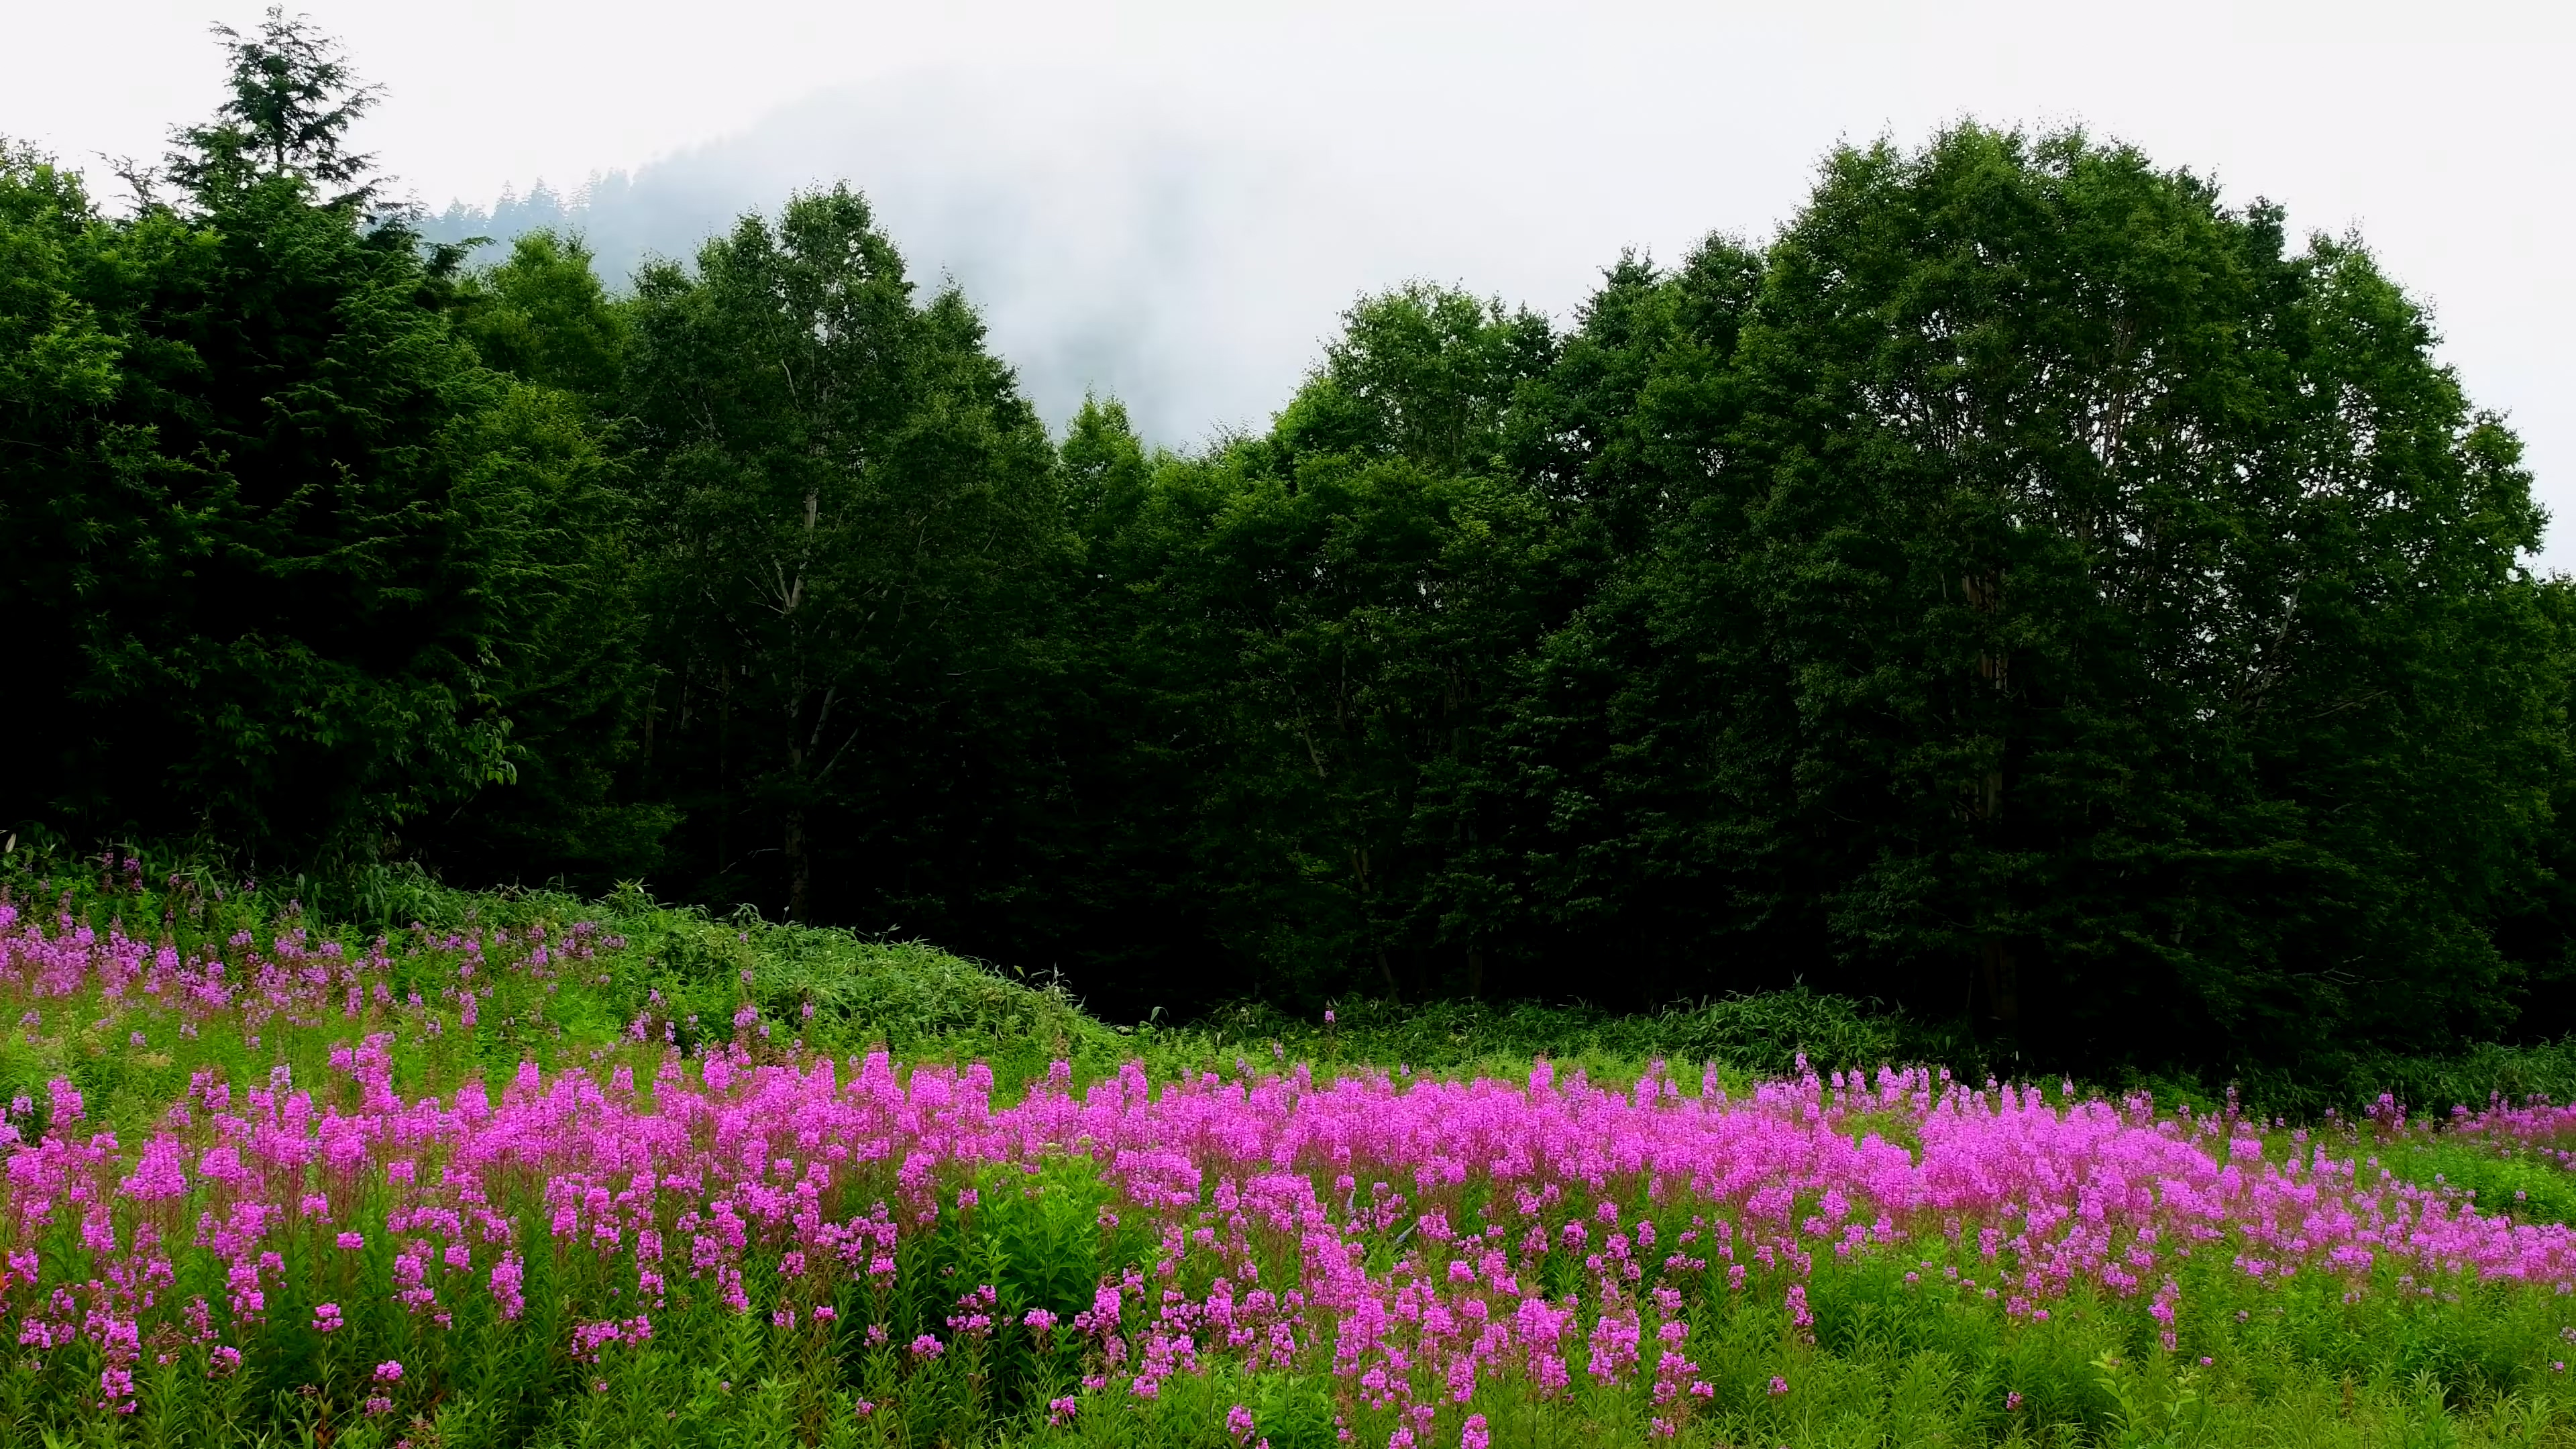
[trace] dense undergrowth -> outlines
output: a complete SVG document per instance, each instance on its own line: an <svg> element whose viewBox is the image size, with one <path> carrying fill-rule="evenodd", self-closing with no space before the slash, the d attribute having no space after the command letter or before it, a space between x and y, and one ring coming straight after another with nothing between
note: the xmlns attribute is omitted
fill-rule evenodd
<svg viewBox="0 0 2576 1449"><path fill-rule="evenodd" d="M0 1074L11 1130L0 1436L11 1442L474 1444L694 1443L1331 1445L2105 1443L2574 1443L2564 1360L2576 1347L2570 1113L2488 1101L2494 1086L2563 1070L2552 1049L2410 1067L2415 1082L2476 1084L2405 1115L2359 1082L2260 1084L2237 1103L2197 1082L1971 1091L1981 1075L1838 1070L1933 1057L1929 1033L1832 997L1795 992L1616 1018L1577 1007L1343 1004L1311 1023L1248 1007L1189 1024L1104 1025L1064 993L909 943L541 891L471 896L396 873L287 890L123 868L8 880Z"/></svg>
<svg viewBox="0 0 2576 1449"><path fill-rule="evenodd" d="M1903 1062L1945 1066L1963 1080L2031 1075L2011 1042L1981 1038L1963 1023L1921 1021L1846 997L1799 988L1621 1013L1574 1002L1351 999L1334 1003L1325 1020L1250 1001L1182 1021L1102 1022L1058 980L990 967L920 943L661 904L637 889L590 901L554 890L461 891L405 866L377 867L265 885L201 864L143 874L58 855L32 861L24 854L0 870L0 886L102 929L119 919L164 930L181 950L286 925L357 952L378 936L410 944L416 925L435 935L590 925L629 944L606 982L559 977L543 983L545 1048L564 1056L606 1045L645 1013L678 1021L680 1041L749 1000L800 1014L796 1038L826 1052L884 1046L902 1060L985 1061L1004 1084L1026 1083L1063 1056L1083 1081L1135 1058L1157 1072L1220 1070L1275 1050L1278 1059L1448 1075L1520 1071L1540 1057L1605 1075L1634 1075L1656 1060L1718 1065L1732 1081L1786 1075L1803 1059L1823 1069ZM2254 1062L2219 1070L2107 1061L2078 1081L2108 1091L2149 1090L2168 1105L2224 1106L2300 1122L2365 1110L2383 1096L2429 1108L2540 1096L2576 1101L2576 1038L2557 1042L2485 1045L2439 1057L2362 1050L2288 1069ZM56 1060L0 1043L0 1084ZM526 1032L486 1040L487 1049L528 1046Z"/></svg>

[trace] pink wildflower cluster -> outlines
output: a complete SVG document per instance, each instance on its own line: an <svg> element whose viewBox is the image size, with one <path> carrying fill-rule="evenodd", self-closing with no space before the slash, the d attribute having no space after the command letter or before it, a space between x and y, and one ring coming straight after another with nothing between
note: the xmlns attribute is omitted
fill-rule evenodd
<svg viewBox="0 0 2576 1449"><path fill-rule="evenodd" d="M2516 1106L2497 1095L2482 1113L2456 1106L2442 1122L2410 1120L2403 1105L2384 1094L2366 1115L2375 1128L2378 1140L2430 1137L2436 1130L2452 1136L2482 1139L2504 1147L2529 1149L2562 1167L2576 1166L2576 1105L2558 1105L2539 1099Z"/></svg>
<svg viewBox="0 0 2576 1449"><path fill-rule="evenodd" d="M693 1060L669 1051L651 1077L522 1066L505 1081L408 1099L395 1090L387 1039L376 1034L335 1052L322 1079L236 1085L207 1073L142 1144L80 1130L83 1106L65 1083L53 1093L50 1131L11 1150L0 1195L0 1310L33 1352L89 1341L108 1366L101 1402L131 1405L132 1368L150 1341L257 1349L290 1252L344 1283L309 1326L329 1335L358 1295L434 1334L476 1297L510 1320L524 1314L527 1254L593 1264L567 1348L582 1363L653 1342L653 1314L760 1313L782 1332L855 1335L894 1354L882 1314L849 1322L851 1303L888 1301L905 1237L1003 1212L1011 1184L1081 1159L1106 1195L1094 1222L1145 1250L1091 1288L1090 1305L1017 1303L970 1277L935 1289L947 1309L897 1355L912 1373L976 1360L1003 1334L1079 1356L1091 1391L1153 1400L1167 1380L1213 1367L1326 1369L1409 1442L1483 1442L1484 1422L1465 1413L1482 1384L1506 1378L1551 1395L1584 1381L1640 1394L1657 1437L1673 1437L1713 1393L1694 1356L1687 1302L1722 1296L1811 1334L1818 1265L1897 1252L1920 1261L1908 1283L2033 1322L2078 1287L2141 1303L2170 1349L2189 1309L2177 1285L2194 1257L2261 1282L2333 1274L2355 1293L2458 1274L2563 1286L2576 1279L2576 1234L2483 1212L2459 1194L2402 1183L2370 1161L2362 1137L2272 1145L2236 1116L2159 1116L2145 1099L2054 1102L2010 1085L1977 1090L1924 1071L1804 1075L1732 1099L1705 1076L1692 1090L1659 1068L1620 1088L1538 1067L1523 1081L1208 1074L1154 1084L1136 1064L1077 1093L1062 1062L1015 1104L996 1104L988 1068L897 1070L887 1057L760 1064L739 1044ZM23 931L0 947L0 971L68 970ZM205 1255L222 1292L175 1301L180 1253ZM282 983L366 968L284 955L267 964ZM207 990L184 964L136 961L130 981ZM2524 1142L2558 1130L2520 1107L2489 1125ZM388 1361L374 1387L389 1402L403 1371Z"/></svg>
<svg viewBox="0 0 2576 1449"><path fill-rule="evenodd" d="M451 1025L471 1030L496 972L548 981L625 943L586 921L552 933L544 925L438 932L417 925L400 940L382 936L356 953L301 926L278 933L263 943L245 931L234 934L221 948L188 953L112 928L103 933L65 914L50 933L11 902L0 901L0 992L29 1002L18 1028L33 1038L43 1030L49 1006L96 993L107 1014L102 1026L128 1012L173 1021L180 1036L192 1036L211 1020L237 1026L255 1046L259 1030L271 1020L298 1027L413 1019L435 1034ZM435 998L423 998L421 988L395 992L397 977L440 980ZM147 1045L149 1036L129 1032L130 1045Z"/></svg>

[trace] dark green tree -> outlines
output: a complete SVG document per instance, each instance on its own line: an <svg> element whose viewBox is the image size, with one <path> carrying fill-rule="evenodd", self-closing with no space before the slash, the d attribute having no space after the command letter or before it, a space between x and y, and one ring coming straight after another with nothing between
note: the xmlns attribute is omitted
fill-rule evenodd
<svg viewBox="0 0 2576 1449"><path fill-rule="evenodd" d="M457 326L487 366L573 396L599 415L614 418L620 411L629 322L625 311L612 302L594 267L592 254L579 238L541 230L515 237L507 260L461 277L454 306Z"/></svg>
<svg viewBox="0 0 2576 1449"><path fill-rule="evenodd" d="M200 198L241 189L262 179L293 177L329 196L333 206L359 207L373 200L383 180L372 176L375 157L346 149L347 132L382 99L381 87L360 83L337 43L302 16L289 17L281 6L269 7L255 35L246 37L225 24L211 27L227 54L229 95L209 122L180 129L166 164L169 175L187 194Z"/></svg>
<svg viewBox="0 0 2576 1449"><path fill-rule="evenodd" d="M181 132L176 171L189 194L120 222L101 219L64 175L19 152L0 171L0 213L12 255L0 470L0 607L35 641L22 682L41 707L8 711L21 761L0 811L87 839L199 837L289 865L378 854L395 830L511 777L521 761L508 708L533 622L556 612L567 580L544 540L571 525L596 451L562 397L485 370L449 325L452 276L403 229L362 218L364 167L338 140L367 97L309 31L276 18L260 38L234 45L235 96L215 125Z"/></svg>
<svg viewBox="0 0 2576 1449"><path fill-rule="evenodd" d="M1706 986L1757 984L1790 970L1943 1014L1963 1008L2053 1051L2301 1055L2364 1039L2432 1046L2497 1024L2512 981L2488 928L2519 890L2564 750L2558 635L2520 558L2540 529L2514 439L2434 363L2425 319L2354 244L2321 239L2291 253L2273 209L2226 210L2206 183L2069 134L2029 139L1962 126L1921 151L1841 151L1742 304L1656 341L1625 433L1604 430L1593 459L1616 459L1622 438L1664 440L1631 453L1675 505L1655 542L1558 641L1531 725L1536 759L1560 750L1529 807L1557 836L1540 880L1567 922L1647 921L1642 956L1717 966ZM1705 910L1637 909L1657 882L1682 882Z"/></svg>
<svg viewBox="0 0 2576 1449"><path fill-rule="evenodd" d="M1069 555L1048 440L1005 369L984 350L981 324L953 289L917 305L901 262L856 194L841 188L792 198L774 226L753 216L700 251L694 273L664 264L639 275L628 393L649 465L656 656L670 683L657 712L656 769L689 811L704 892L775 900L800 920L815 910L818 842L830 842L823 896L840 912L964 911L985 883L1012 880L1010 808L1015 696L1044 653L1031 643Z"/></svg>
<svg viewBox="0 0 2576 1449"><path fill-rule="evenodd" d="M1193 781L1186 814L1194 883L1218 936L1268 989L1293 996L1356 987L1398 995L1475 989L1513 913L1486 856L1501 844L1483 831L1473 804L1514 663L1542 631L1553 595L1547 510L1506 464L1504 427L1518 389L1548 372L1555 344L1545 320L1454 293L1417 286L1355 306L1323 363L1265 437L1240 441L1200 460L1168 460L1141 483L1108 488L1092 554L1124 633L1101 668L1137 715L1132 732ZM1205 998L1205 979L1177 987Z"/></svg>
<svg viewBox="0 0 2576 1449"><path fill-rule="evenodd" d="M471 450L483 459L473 533L516 540L506 571L491 580L502 626L489 647L492 705L511 722L508 775L412 826L404 837L452 879L488 882L558 878L590 891L649 874L661 861L661 842L677 820L673 806L638 795L650 675L644 657L634 473L615 432L627 326L578 241L534 232L518 239L505 262L459 277L450 304L450 319L486 365L520 380L478 423Z"/></svg>
<svg viewBox="0 0 2576 1449"><path fill-rule="evenodd" d="M1702 664L1674 659L1676 618L1658 561L1672 533L1700 502L1713 462L1727 457L1738 392L1735 350L1764 265L1759 254L1715 237L1668 274L1632 254L1608 270L1547 378L1526 389L1508 432L1516 464L1555 508L1568 595L1532 653L1497 741L1511 768L1488 776L1489 806L1506 817L1495 873L1521 903L1522 971L1505 984L1514 993L1561 995L1570 990L1557 965L1568 959L1614 959L1616 971L1588 973L1578 992L1596 1001L1630 1006L1784 981L1801 968L1794 951L1812 945L1786 924L1801 905L1758 874L1712 875L1711 837L1732 839L1735 862L1781 846L1761 816L1714 814L1708 792L1709 740L1695 729L1709 703L1697 691ZM1725 736L1739 748L1788 747L1792 721L1732 719ZM1755 709L1759 696L1736 696L1735 709Z"/></svg>

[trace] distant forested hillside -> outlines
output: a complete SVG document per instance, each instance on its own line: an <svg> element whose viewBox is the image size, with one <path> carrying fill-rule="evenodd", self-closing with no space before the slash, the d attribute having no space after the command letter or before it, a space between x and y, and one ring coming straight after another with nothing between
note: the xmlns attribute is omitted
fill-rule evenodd
<svg viewBox="0 0 2576 1449"><path fill-rule="evenodd" d="M1825 157L1805 208L1759 245L1715 237L1669 266L1620 257L1570 326L1493 298L1414 284L1360 302L1267 427L1182 453L1149 446L1107 395L1050 430L964 289L920 276L857 189L812 187L716 225L687 255L604 269L613 198L469 255L459 229L549 218L406 215L340 143L370 93L297 21L235 46L233 101L176 137L147 205L112 214L48 157L12 148L0 166L0 601L12 638L0 812L25 849L195 851L269 876L416 859L458 885L645 880L662 896L912 936L1069 983L1110 1012L1188 1011L1226 1000L1579 998L1617 1008L1800 983L1969 1027L2039 1063L2297 1062L2566 1032L2571 1014L2570 587L2524 566L2543 529L2515 435L2434 360L2427 316L2354 239L2287 236L2279 214L2115 143L1971 125Z"/></svg>

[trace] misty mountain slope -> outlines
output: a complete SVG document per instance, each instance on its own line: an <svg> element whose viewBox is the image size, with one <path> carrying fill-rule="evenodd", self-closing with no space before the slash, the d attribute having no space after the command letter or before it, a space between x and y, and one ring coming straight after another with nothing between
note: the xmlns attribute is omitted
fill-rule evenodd
<svg viewBox="0 0 2576 1449"><path fill-rule="evenodd" d="M1384 192L1330 154L1295 154L1261 138L1197 127L1166 109L1105 98L1041 119L1018 115L977 88L933 78L893 90L834 89L786 106L752 129L626 172L602 174L568 196L541 183L486 208L453 202L424 228L434 240L494 237L483 259L520 231L553 225L583 234L614 286L649 256L684 257L747 210L773 211L790 191L846 179L866 194L925 288L952 277L976 305L1043 416L1059 426L1091 391L1124 399L1148 438L1186 447L1224 430L1260 427L1292 389L1354 297L1424 274L1524 298L1499 277L1453 275L1476 258L1440 255L1461 221L1501 252L1527 225L1475 226L1478 202L1426 184L1401 213L1367 196ZM1567 303L1589 286L1603 257L1565 258L1554 291ZM1450 225L1434 228L1416 211L1442 209Z"/></svg>

